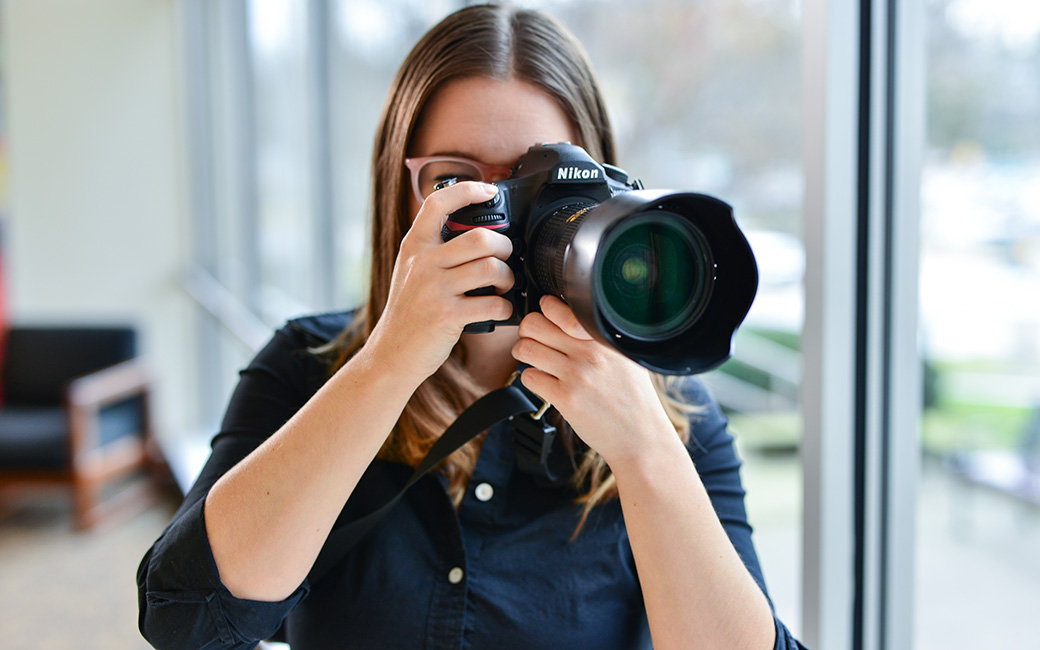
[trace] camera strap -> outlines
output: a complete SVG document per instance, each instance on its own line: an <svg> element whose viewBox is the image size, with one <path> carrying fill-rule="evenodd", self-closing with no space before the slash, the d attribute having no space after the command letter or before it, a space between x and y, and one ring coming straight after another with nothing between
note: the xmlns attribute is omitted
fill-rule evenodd
<svg viewBox="0 0 1040 650"><path fill-rule="evenodd" d="M435 443L400 491L384 505L364 516L334 528L327 539L308 575L311 583L317 582L334 566L380 521L392 510L412 485L460 448L483 432L500 423L511 420L514 426L518 465L523 470L557 482L559 462L551 453L556 430L541 418L550 406L524 387L519 380L519 372L514 374L509 384L480 398L460 414Z"/></svg>

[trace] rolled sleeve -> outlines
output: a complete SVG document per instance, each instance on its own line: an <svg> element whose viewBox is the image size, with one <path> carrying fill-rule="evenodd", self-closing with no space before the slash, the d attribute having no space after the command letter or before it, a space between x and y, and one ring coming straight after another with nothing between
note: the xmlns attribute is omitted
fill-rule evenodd
<svg viewBox="0 0 1040 650"><path fill-rule="evenodd" d="M222 584L205 527L204 506L209 491L219 478L249 454L297 411L325 378L325 368L307 349L320 340L298 323L292 321L279 330L244 370L230 402L220 431L214 438L212 454L168 527L142 559L137 576L139 595L139 628L146 639L157 649L227 649L250 648L275 634L290 611L307 595L309 588L306 581L289 597L277 603L238 599ZM330 318L326 330L346 322L345 317ZM272 530L270 534L289 534Z"/></svg>
<svg viewBox="0 0 1040 650"><path fill-rule="evenodd" d="M140 625L141 632L152 645L160 650L181 648L226 649L252 648L261 640L271 637L291 610L306 596L308 589L306 582L287 598L278 602L265 602L240 599L233 596L221 582L206 533L203 513L204 501L200 500L187 509L145 555L138 572Z"/></svg>

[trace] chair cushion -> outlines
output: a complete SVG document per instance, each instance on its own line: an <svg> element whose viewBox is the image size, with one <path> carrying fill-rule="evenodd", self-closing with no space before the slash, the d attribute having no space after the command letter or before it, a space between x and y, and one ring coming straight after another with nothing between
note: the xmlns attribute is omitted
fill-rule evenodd
<svg viewBox="0 0 1040 650"><path fill-rule="evenodd" d="M2 370L6 405L60 405L67 385L70 380L132 358L136 351L136 333L130 327L56 327L42 328L14 327L9 330L6 345L6 353Z"/></svg>
<svg viewBox="0 0 1040 650"><path fill-rule="evenodd" d="M8 407L0 409L0 469L60 469L68 466L69 456L67 427L68 423L65 411L62 407ZM143 409L140 397L133 397L101 409L98 416L97 427L98 444L102 446L128 435L141 433L143 429Z"/></svg>
<svg viewBox="0 0 1040 650"><path fill-rule="evenodd" d="M61 407L38 408L21 408L8 406L0 410L0 469L60 469L68 466L67 419L64 411Z"/></svg>

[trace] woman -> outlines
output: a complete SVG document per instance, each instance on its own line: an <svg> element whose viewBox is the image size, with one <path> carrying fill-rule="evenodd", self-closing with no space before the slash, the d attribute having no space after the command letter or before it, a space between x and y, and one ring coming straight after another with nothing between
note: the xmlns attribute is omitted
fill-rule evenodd
<svg viewBox="0 0 1040 650"><path fill-rule="evenodd" d="M513 285L508 237L480 228L443 243L439 233L448 213L495 196L495 185L532 143L569 141L582 146L598 161L614 163L614 147L606 112L581 47L559 24L539 13L492 6L464 8L435 27L412 49L391 87L375 146L372 280L368 302L356 314L329 314L290 321L243 372L207 465L168 528L145 557L138 574L142 633L158 648L250 648L283 625L292 648L614 648L745 648L798 647L770 610L747 524L736 456L722 416L698 382L689 378L671 392L630 360L591 339L562 301L549 297L517 327L501 327L491 334L462 334L467 323L508 318L512 306L502 295L466 296L469 290L492 285L500 295ZM578 468L568 486L547 485L516 469L509 426L495 427L450 457L437 474L419 481L396 508L320 580L306 577L342 510L346 520L379 506L395 493L441 432L477 397L504 384L519 362L531 365L521 376L526 387L553 404L574 434ZM461 182L435 191L434 183L448 165ZM700 406L683 409L676 396Z"/></svg>

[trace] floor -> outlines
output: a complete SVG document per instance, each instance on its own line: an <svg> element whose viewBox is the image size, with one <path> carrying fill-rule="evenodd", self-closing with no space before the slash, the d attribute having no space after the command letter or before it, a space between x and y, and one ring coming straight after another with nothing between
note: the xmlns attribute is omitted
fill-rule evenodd
<svg viewBox="0 0 1040 650"><path fill-rule="evenodd" d="M172 503L162 504L121 523L90 533L77 533L71 529L69 499L56 495L19 502L19 507L0 510L0 646L12 650L144 650L150 647L137 632L136 568L144 553L161 531L172 514Z"/></svg>
<svg viewBox="0 0 1040 650"><path fill-rule="evenodd" d="M922 468L918 492L914 590L914 650L1040 649L1040 636L1036 631L1036 618L1040 613L1040 509L994 491L965 484L937 465L927 464ZM744 471L749 517L755 527L756 545L774 604L782 620L798 634L801 615L801 487L797 456L747 457Z"/></svg>
<svg viewBox="0 0 1040 650"><path fill-rule="evenodd" d="M1040 511L986 490L965 486L938 468L925 467L919 491L916 566L915 650L948 650L986 648L1040 648L1035 631L1035 618L1040 612ZM145 650L149 647L137 633L135 572L141 556L167 523L174 504L162 505L110 529L82 535L71 530L67 500L59 497L35 500L0 512L0 637L4 650ZM743 476L749 492L748 510L755 529L756 543L773 601L782 619L797 633L800 622L800 474L795 456L749 457Z"/></svg>

